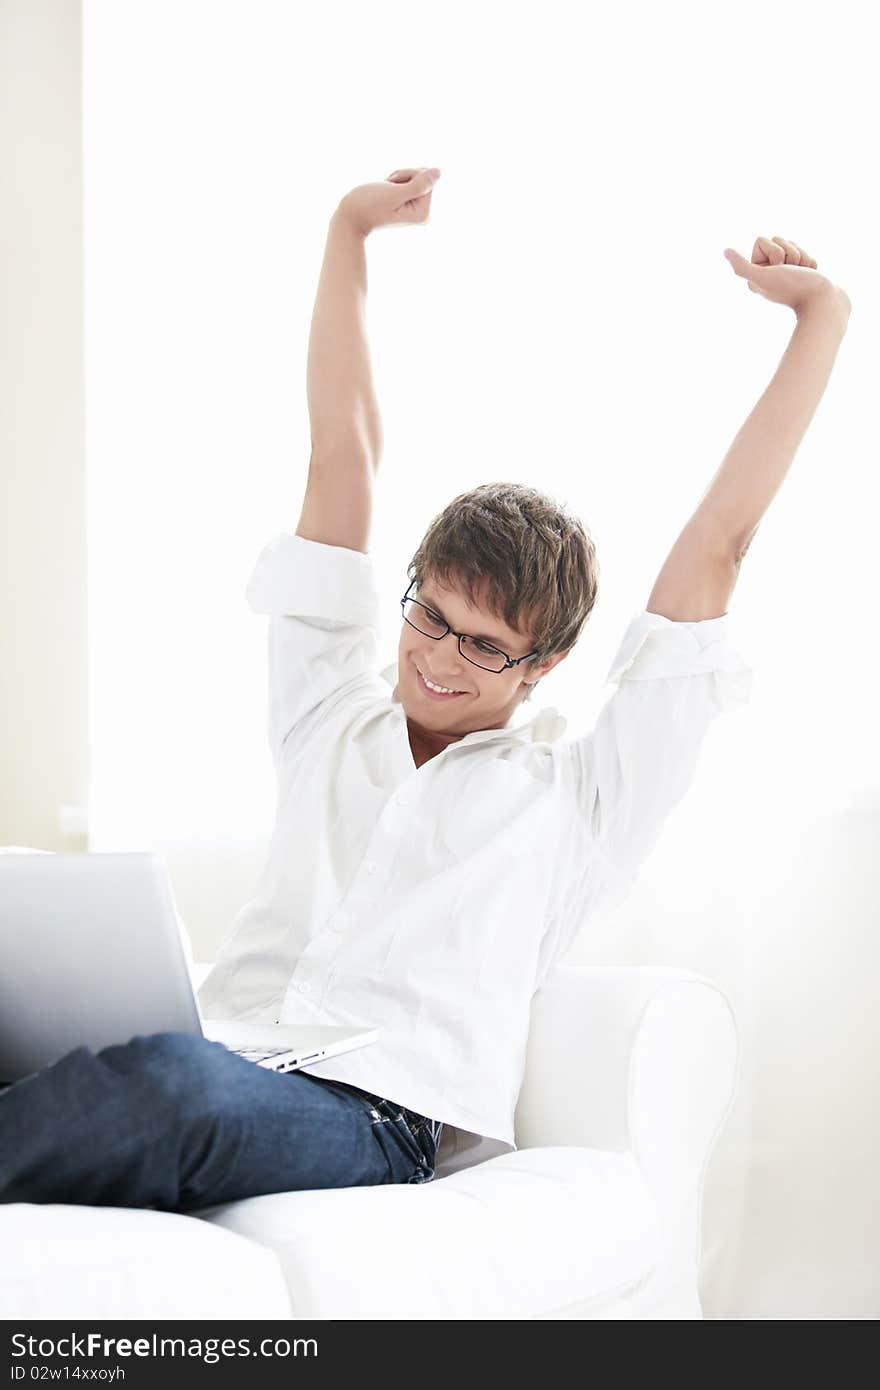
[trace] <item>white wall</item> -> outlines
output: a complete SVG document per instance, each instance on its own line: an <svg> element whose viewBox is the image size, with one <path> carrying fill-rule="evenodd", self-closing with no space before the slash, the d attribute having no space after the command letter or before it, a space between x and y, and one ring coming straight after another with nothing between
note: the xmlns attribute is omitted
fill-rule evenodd
<svg viewBox="0 0 880 1390"><path fill-rule="evenodd" d="M83 278L80 23L79 0L6 0L0 7L0 460L0 841L53 850L86 848L83 834L64 834L60 808L87 804L89 765L83 353Z"/></svg>

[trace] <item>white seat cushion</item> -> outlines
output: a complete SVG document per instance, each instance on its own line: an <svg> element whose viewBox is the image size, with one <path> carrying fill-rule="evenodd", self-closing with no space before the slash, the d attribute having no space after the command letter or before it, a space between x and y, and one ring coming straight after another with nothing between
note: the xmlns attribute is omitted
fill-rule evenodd
<svg viewBox="0 0 880 1390"><path fill-rule="evenodd" d="M424 1184L402 1184L269 1194L202 1209L193 1216L269 1247L277 1255L286 1276L293 1316L332 1319L521 1319L541 1316L561 1307L630 1287L648 1276L660 1257L661 1241L656 1204L632 1155L569 1146L524 1149L496 1156L479 1165Z"/></svg>
<svg viewBox="0 0 880 1390"><path fill-rule="evenodd" d="M11 1203L0 1205L0 1319L196 1319L200 1320L290 1318L290 1309L283 1276L273 1252L213 1225L194 1221L187 1215L147 1209L58 1204Z"/></svg>

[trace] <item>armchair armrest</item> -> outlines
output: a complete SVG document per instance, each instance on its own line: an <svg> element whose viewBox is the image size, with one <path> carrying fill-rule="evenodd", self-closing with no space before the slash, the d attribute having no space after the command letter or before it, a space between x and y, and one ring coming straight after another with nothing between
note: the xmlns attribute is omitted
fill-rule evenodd
<svg viewBox="0 0 880 1390"><path fill-rule="evenodd" d="M685 1280L694 1279L698 1267L703 1184L711 1152L736 1096L740 1061L736 1020L726 996L710 979L673 967L594 966L559 963L534 997L526 1065L516 1113L517 1146L575 1145L633 1154L657 1202L667 1248Z"/></svg>

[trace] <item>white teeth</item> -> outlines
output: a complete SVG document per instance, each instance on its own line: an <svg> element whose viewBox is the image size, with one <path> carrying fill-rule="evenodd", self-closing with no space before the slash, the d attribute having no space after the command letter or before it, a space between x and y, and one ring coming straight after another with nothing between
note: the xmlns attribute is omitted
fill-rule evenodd
<svg viewBox="0 0 880 1390"><path fill-rule="evenodd" d="M420 672L424 681L429 688L438 692L439 693L464 693L462 692L457 692L451 689L437 685L430 681L424 674Z"/></svg>

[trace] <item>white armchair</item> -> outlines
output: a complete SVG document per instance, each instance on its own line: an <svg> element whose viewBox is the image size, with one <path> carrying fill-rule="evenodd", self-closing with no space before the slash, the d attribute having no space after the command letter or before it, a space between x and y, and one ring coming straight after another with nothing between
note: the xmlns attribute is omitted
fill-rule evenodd
<svg viewBox="0 0 880 1390"><path fill-rule="evenodd" d="M458 1131L446 1129L432 1183L266 1194L183 1215L151 1210L64 1205L0 1204L0 1319L126 1318L515 1319L702 1318L698 1290L701 1203L707 1160L735 1095L738 1053L735 1019L724 994L708 979L677 969L558 964L535 997L525 1076L516 1113L517 1151L485 1156L485 1148L462 1149ZM413 1279L413 1249L418 1251L418 1279ZM196 984L209 967L194 967Z"/></svg>

